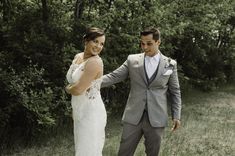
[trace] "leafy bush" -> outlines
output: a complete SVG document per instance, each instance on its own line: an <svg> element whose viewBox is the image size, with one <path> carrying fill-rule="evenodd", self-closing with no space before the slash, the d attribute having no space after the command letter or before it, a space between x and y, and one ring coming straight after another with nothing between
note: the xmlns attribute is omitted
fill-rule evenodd
<svg viewBox="0 0 235 156"><path fill-rule="evenodd" d="M0 78L1 85L0 102L1 105L0 110L1 113L0 118L0 136L4 142L4 138L9 137L11 132L17 131L16 135L25 136L31 136L43 131L55 125L55 118L52 113L51 109L54 104L54 95L53 91L48 84L48 82L44 80L43 76L44 70L42 69L37 69L37 65L30 65L20 73L16 73L16 71L10 67L7 70L1 69Z"/></svg>

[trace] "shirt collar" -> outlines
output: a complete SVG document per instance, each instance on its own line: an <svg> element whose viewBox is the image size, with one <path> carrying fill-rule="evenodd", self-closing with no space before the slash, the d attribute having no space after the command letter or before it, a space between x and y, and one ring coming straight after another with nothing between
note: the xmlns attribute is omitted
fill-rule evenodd
<svg viewBox="0 0 235 156"><path fill-rule="evenodd" d="M158 51L158 53L152 57L148 56L145 56L146 59L149 60L159 61L160 57L160 51Z"/></svg>

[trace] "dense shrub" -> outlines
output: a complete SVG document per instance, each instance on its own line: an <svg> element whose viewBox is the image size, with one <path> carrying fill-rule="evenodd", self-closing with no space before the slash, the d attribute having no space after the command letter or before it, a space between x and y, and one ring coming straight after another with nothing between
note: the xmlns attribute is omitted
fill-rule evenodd
<svg viewBox="0 0 235 156"><path fill-rule="evenodd" d="M26 136L30 136L42 130L55 124L55 119L50 111L52 105L53 97L53 91L43 77L43 69L38 70L36 65L30 65L20 73L16 73L16 71L10 67L7 69L1 69L0 78L1 86L0 95L1 103L0 112L1 112L0 119L1 130L0 133L2 139L3 135L10 136L5 133L17 131L15 134ZM8 132L4 132L7 128Z"/></svg>

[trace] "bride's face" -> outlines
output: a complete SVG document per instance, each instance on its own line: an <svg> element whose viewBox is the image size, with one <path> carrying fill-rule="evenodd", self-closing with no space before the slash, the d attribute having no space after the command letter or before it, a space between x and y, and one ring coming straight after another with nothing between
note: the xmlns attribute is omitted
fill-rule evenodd
<svg viewBox="0 0 235 156"><path fill-rule="evenodd" d="M105 41L105 37L104 35L99 37L98 37L93 40L87 41L85 43L85 50L88 54L89 53L93 55L97 55L100 54L101 50L102 51Z"/></svg>

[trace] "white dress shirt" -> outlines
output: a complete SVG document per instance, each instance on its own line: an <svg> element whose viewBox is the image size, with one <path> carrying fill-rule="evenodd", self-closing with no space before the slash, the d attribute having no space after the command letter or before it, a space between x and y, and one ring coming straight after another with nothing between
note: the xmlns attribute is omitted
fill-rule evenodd
<svg viewBox="0 0 235 156"><path fill-rule="evenodd" d="M146 56L145 57L145 66L146 72L148 76L148 78L151 78L152 74L153 75L157 68L159 63L160 57L160 53L158 52L157 54L152 57Z"/></svg>

